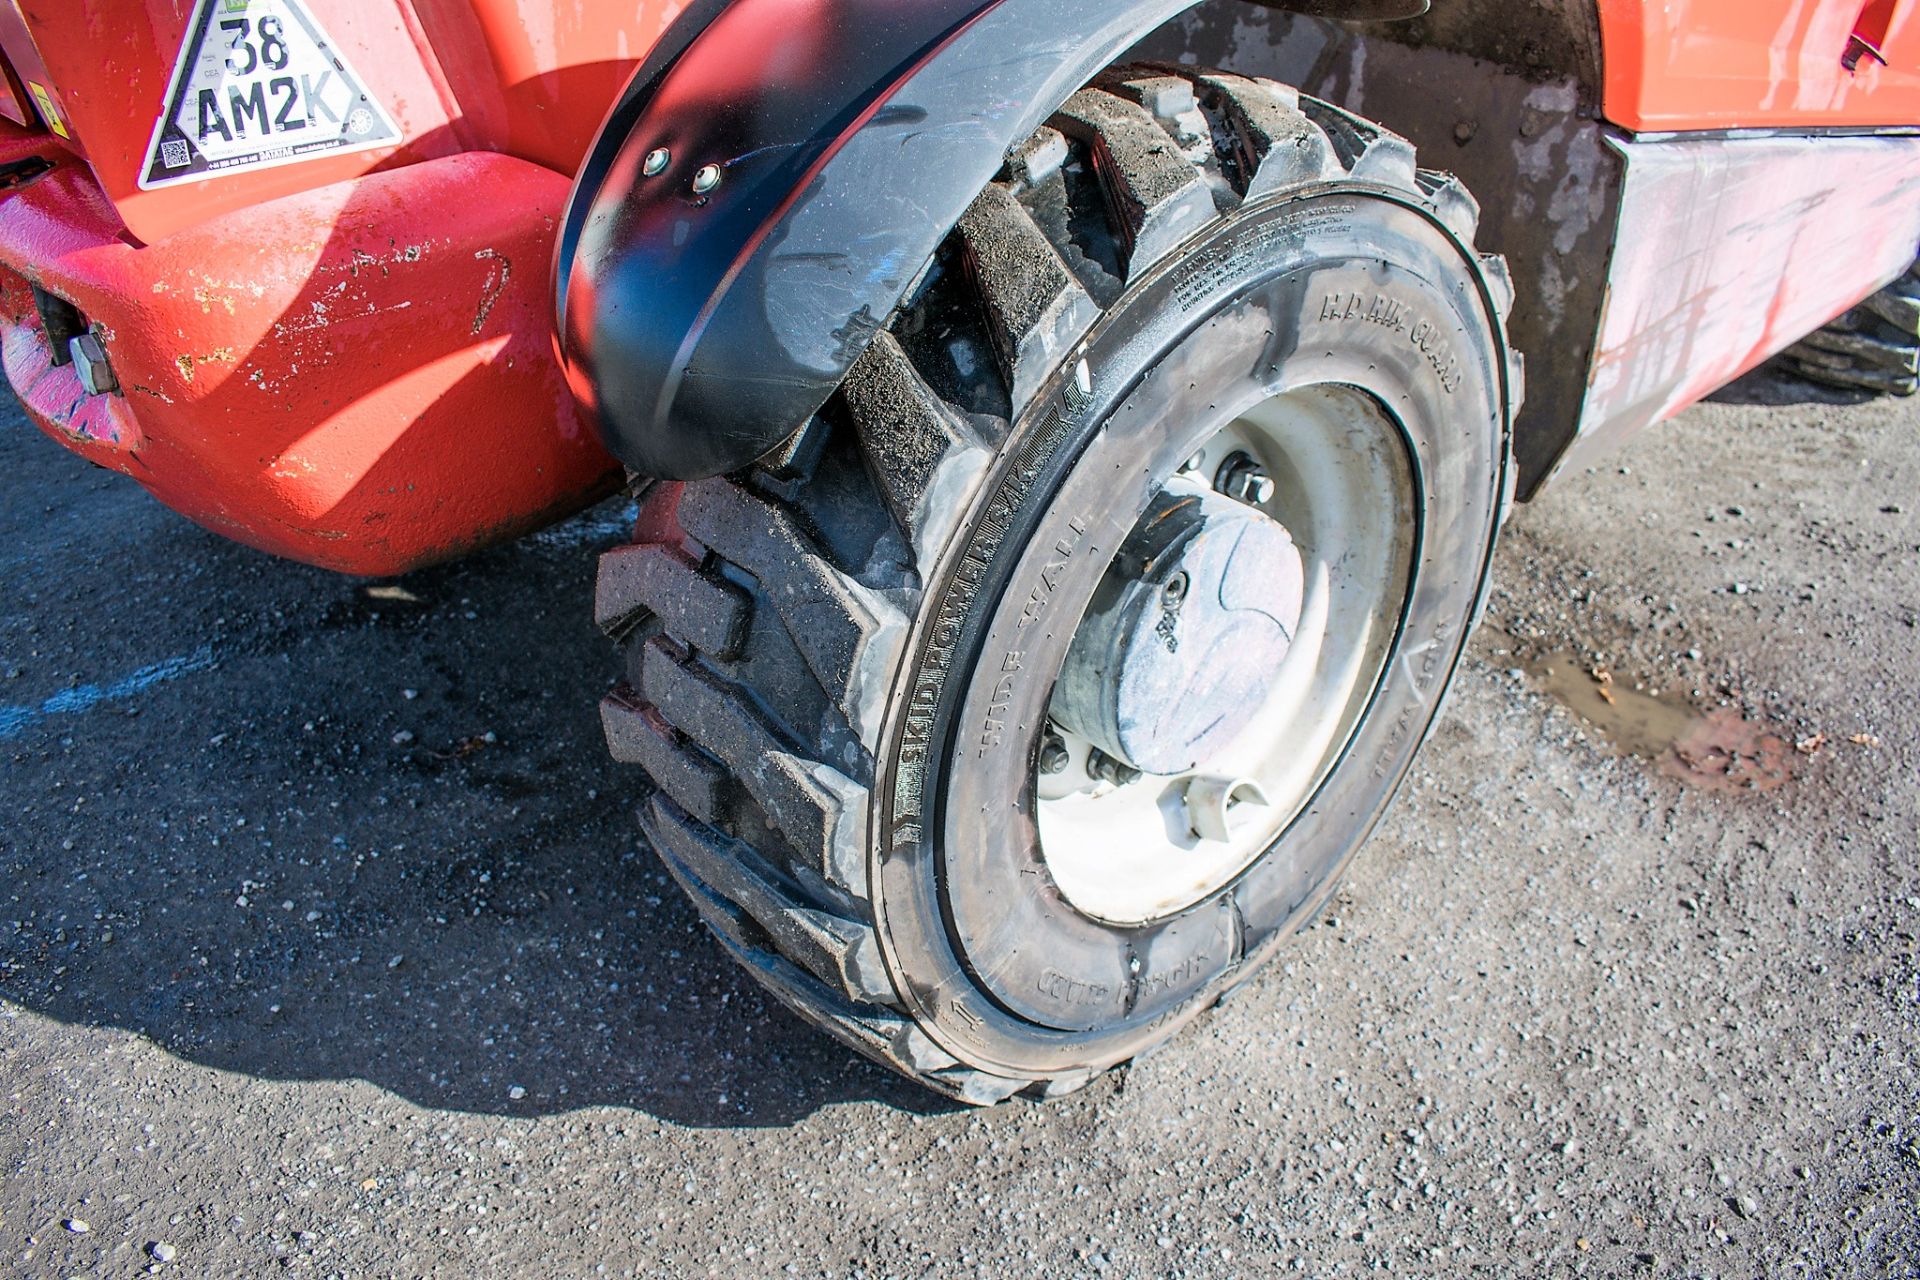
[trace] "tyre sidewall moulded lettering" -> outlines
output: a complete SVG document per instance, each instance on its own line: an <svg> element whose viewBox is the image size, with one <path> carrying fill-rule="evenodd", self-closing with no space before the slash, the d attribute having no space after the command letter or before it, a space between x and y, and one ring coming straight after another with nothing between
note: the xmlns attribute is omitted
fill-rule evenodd
<svg viewBox="0 0 1920 1280"><path fill-rule="evenodd" d="M1018 1075L1111 1065L1212 1001L1316 908L1380 815L1433 720L1482 586L1502 489L1505 448L1501 343L1474 266L1427 215L1383 193L1345 191L1247 209L1129 292L1085 343L1092 395L1075 386L1072 357L1024 416L937 573L896 689L887 727L894 765L877 779L871 864L881 944L898 986L949 1052ZM1038 850L1030 782L1048 695L1073 627L1113 553L1160 480L1180 463L1183 441L1156 428L1161 421L1220 424L1279 391L1325 381L1362 387L1405 429L1420 512L1408 607L1373 700L1331 776L1266 856L1224 890L1170 919L1124 930L1081 915L1053 888Z"/></svg>

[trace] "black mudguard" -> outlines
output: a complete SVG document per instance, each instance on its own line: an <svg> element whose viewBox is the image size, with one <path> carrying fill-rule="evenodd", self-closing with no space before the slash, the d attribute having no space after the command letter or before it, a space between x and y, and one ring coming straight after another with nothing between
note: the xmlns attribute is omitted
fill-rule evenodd
<svg viewBox="0 0 1920 1280"><path fill-rule="evenodd" d="M609 448L637 473L687 480L736 470L771 450L819 410L1005 156L1066 99L1145 34L1198 0L733 0L667 66L641 70L602 130L575 190L557 256L558 347L576 394L596 413ZM665 149L665 167L648 176L647 156Z"/></svg>

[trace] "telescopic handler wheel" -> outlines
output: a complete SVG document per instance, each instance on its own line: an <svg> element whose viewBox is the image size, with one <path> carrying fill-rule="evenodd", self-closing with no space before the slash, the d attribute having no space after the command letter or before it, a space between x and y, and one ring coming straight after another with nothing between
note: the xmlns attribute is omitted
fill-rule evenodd
<svg viewBox="0 0 1920 1280"><path fill-rule="evenodd" d="M1125 67L1073 96L983 192L825 410L776 454L741 474L646 490L634 542L601 562L597 619L625 648L626 680L602 705L612 751L650 778L640 817L647 837L726 947L789 1006L850 1044L941 1092L972 1102L1069 1090L1160 1042L1250 974L1321 903L1386 806L1435 716L1480 603L1509 484L1507 427L1521 390L1503 328L1510 297L1503 264L1473 250L1476 204L1450 177L1420 169L1403 139L1272 82L1185 68Z"/></svg>

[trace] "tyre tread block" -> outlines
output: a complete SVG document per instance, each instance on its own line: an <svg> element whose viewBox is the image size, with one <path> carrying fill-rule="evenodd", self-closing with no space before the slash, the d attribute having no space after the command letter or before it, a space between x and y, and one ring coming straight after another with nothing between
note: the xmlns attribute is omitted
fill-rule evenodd
<svg viewBox="0 0 1920 1280"><path fill-rule="evenodd" d="M1328 137L1340 162L1352 177L1376 181L1409 190L1417 190L1417 167L1414 148L1408 141L1371 122L1321 100L1302 96L1300 100L1301 109Z"/></svg>
<svg viewBox="0 0 1920 1280"><path fill-rule="evenodd" d="M1037 186L1062 168L1070 156L1070 148L1063 134L1048 126L1043 126L1010 154L1006 166L1006 179L1015 190L1026 190Z"/></svg>
<svg viewBox="0 0 1920 1280"><path fill-rule="evenodd" d="M880 599L834 567L807 533L784 510L726 478L687 485L678 515L688 534L752 576L759 583L768 604L778 613L808 667L832 700L857 724L855 670L866 642L882 625L886 608Z"/></svg>
<svg viewBox="0 0 1920 1280"><path fill-rule="evenodd" d="M1044 232L1007 188L994 183L985 188L958 224L973 277L999 358L1014 414L1023 409L1062 354L1087 333L1100 311Z"/></svg>
<svg viewBox="0 0 1920 1280"><path fill-rule="evenodd" d="M1819 353L1832 357L1839 368L1842 364L1873 369L1882 369L1905 375L1920 373L1920 347L1915 340L1892 341L1870 335L1837 333L1821 330L1810 334L1789 350L1804 357L1812 353Z"/></svg>
<svg viewBox="0 0 1920 1280"><path fill-rule="evenodd" d="M745 844L713 829L659 796L649 803L643 828L658 850L668 853L712 891L745 914L785 954L851 1002L870 1005L891 1004L896 998L871 927L801 904L756 867L759 855Z"/></svg>
<svg viewBox="0 0 1920 1280"><path fill-rule="evenodd" d="M1516 296L1509 265L1505 256L1497 254L1485 254L1480 256L1481 276L1494 301L1495 307L1503 321L1511 316Z"/></svg>
<svg viewBox="0 0 1920 1280"><path fill-rule="evenodd" d="M921 533L930 514L924 505L942 467L958 452L985 447L969 425L932 391L891 333L881 331L853 367L842 387L842 396L857 425L860 444L896 521L911 535Z"/></svg>
<svg viewBox="0 0 1920 1280"><path fill-rule="evenodd" d="M660 544L641 544L609 550L598 561L595 597L595 623L605 634L618 639L648 616L657 617L670 635L723 660L737 658L751 615L751 599L736 585L708 576L685 555Z"/></svg>
<svg viewBox="0 0 1920 1280"><path fill-rule="evenodd" d="M651 779L684 809L710 824L724 820L729 806L730 776L723 766L665 720L658 710L645 702L630 686L624 683L603 698L600 707L603 729L614 761L642 766Z"/></svg>
<svg viewBox="0 0 1920 1280"><path fill-rule="evenodd" d="M1848 390L1860 390L1908 397L1920 391L1920 375L1906 374L1884 369L1868 369L1850 366L1834 367L1798 357L1791 348L1784 355L1786 367L1796 375L1811 381Z"/></svg>
<svg viewBox="0 0 1920 1280"><path fill-rule="evenodd" d="M1481 212L1479 203L1455 176L1448 172L1422 169L1417 172L1418 187L1437 217L1462 244L1471 245L1474 241Z"/></svg>
<svg viewBox="0 0 1920 1280"><path fill-rule="evenodd" d="M1198 108L1195 90L1196 79L1167 69L1155 68L1145 72L1125 71L1103 75L1096 80L1094 88L1122 98L1144 109L1164 126L1182 119Z"/></svg>
<svg viewBox="0 0 1920 1280"><path fill-rule="evenodd" d="M1182 154L1192 165L1205 166L1217 162L1219 158L1211 122L1201 108L1193 76L1180 74L1176 68L1149 68L1104 76L1096 80L1094 87L1113 94L1146 110L1177 143Z"/></svg>
<svg viewBox="0 0 1920 1280"><path fill-rule="evenodd" d="M1920 282L1908 275L1866 299L1861 308L1891 325L1905 337L1920 335Z"/></svg>
<svg viewBox="0 0 1920 1280"><path fill-rule="evenodd" d="M1171 137L1144 107L1099 89L1086 89L1072 96L1051 122L1054 126L1092 149L1095 169L1105 190L1113 222L1127 249L1128 274L1134 277L1218 217L1212 190L1201 173L1176 147Z"/></svg>
<svg viewBox="0 0 1920 1280"><path fill-rule="evenodd" d="M1280 189L1324 180L1335 175L1337 163L1332 144L1325 133L1300 108L1299 94L1280 86L1225 73L1204 73L1196 76L1196 84L1227 120L1235 153L1235 166L1246 184L1242 194L1250 200Z"/></svg>
<svg viewBox="0 0 1920 1280"><path fill-rule="evenodd" d="M742 909L717 892L661 842L654 844L666 867L723 948L785 1006L806 1021L822 1029L857 1053L886 1065L955 1100L977 1106L993 1105L1029 1087L1033 1083L958 1066L926 1067L927 1057L909 1055L901 1047L925 1035L908 1019L881 1007L850 1004L820 978L769 946L770 938ZM650 815L643 811L641 826L652 842ZM934 1061L953 1061L944 1055Z"/></svg>
<svg viewBox="0 0 1920 1280"><path fill-rule="evenodd" d="M665 721L717 758L757 804L770 823L798 850L833 850L841 843L840 828L844 806L840 798L817 781L801 759L789 751L780 734L760 716L743 693L696 661L685 660L657 637L648 644L641 657L641 697L656 708Z"/></svg>

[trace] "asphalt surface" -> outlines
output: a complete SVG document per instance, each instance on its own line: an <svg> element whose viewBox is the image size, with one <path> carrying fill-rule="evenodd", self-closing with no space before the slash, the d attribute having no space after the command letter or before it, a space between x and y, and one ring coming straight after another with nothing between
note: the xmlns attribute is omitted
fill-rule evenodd
<svg viewBox="0 0 1920 1280"><path fill-rule="evenodd" d="M971 1112L942 1106L796 1022L726 961L641 845L627 814L631 778L604 759L594 709L611 661L587 620L593 548L617 537L619 508L399 584L368 584L276 562L197 529L7 417L0 430L0 1276L424 1275L1217 1276L1284 1274L1905 1275L1920 1269L1920 719L1920 402L1860 402L1756 378L1518 512L1498 564L1499 591L1421 769L1324 919L1238 998L1161 1052L1067 1100Z"/></svg>

